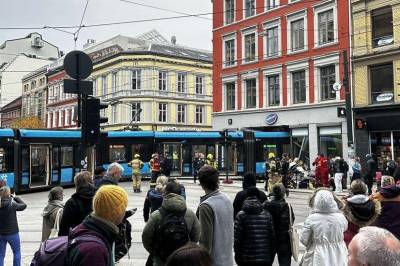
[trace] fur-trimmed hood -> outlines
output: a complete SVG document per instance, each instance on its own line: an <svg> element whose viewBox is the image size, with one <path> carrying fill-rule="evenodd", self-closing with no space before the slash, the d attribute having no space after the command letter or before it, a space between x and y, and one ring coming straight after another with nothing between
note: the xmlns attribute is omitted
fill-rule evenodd
<svg viewBox="0 0 400 266"><path fill-rule="evenodd" d="M364 227L373 224L380 214L381 212L381 203L377 200L372 200L367 197L369 196L361 195L355 195L355 196L348 198L344 201L344 205L343 212L348 221L360 227Z"/></svg>

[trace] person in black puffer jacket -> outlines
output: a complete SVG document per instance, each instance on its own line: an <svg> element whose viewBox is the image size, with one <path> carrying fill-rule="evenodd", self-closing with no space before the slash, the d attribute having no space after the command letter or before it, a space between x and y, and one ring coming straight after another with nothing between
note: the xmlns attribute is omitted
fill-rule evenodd
<svg viewBox="0 0 400 266"><path fill-rule="evenodd" d="M90 172L84 171L77 174L74 178L74 182L76 187L76 191L66 203L64 207L63 214L61 219L59 232L58 236L66 236L69 234L69 230L75 227L81 223L86 217L86 216L92 212L92 201L95 194L96 190L93 184L92 178Z"/></svg>
<svg viewBox="0 0 400 266"><path fill-rule="evenodd" d="M281 184L275 184L272 189L272 193L274 197L270 202L265 202L264 207L272 216L273 222L276 238L274 254L273 253L272 259L274 259L276 253L278 255L279 265L284 266L291 265L291 257L292 253L291 250L290 237L288 232L290 223L289 210L292 212L293 222L295 218L293 211L293 209L289 208L289 204L284 200L285 192L285 187Z"/></svg>
<svg viewBox="0 0 400 266"><path fill-rule="evenodd" d="M234 242L235 260L238 266L256 266L261 265L265 266L272 265L274 252L274 232L272 218L268 211L264 210L261 202L257 198L258 189L254 188L249 188L248 193L249 197L244 202L243 207L236 217L234 227Z"/></svg>
<svg viewBox="0 0 400 266"><path fill-rule="evenodd" d="M243 182L242 184L243 190L237 193L233 202L234 213L234 217L232 218L235 218L237 214L241 211L243 204L245 200L248 196L248 189L250 188L254 188L258 191L256 196L261 203L262 203L267 200L267 197L264 192L256 188L256 178L255 174L251 172L246 172L243 178Z"/></svg>

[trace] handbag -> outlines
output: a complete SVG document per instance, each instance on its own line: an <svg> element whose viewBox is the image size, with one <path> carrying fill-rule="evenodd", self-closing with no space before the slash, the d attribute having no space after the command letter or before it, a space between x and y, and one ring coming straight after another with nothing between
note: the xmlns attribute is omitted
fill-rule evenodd
<svg viewBox="0 0 400 266"><path fill-rule="evenodd" d="M63 209L64 208L59 208L57 212L56 217L55 219L53 228L51 230L49 237L49 239L56 238L58 237L60 222L60 218L61 218L60 216L61 212Z"/></svg>
<svg viewBox="0 0 400 266"><path fill-rule="evenodd" d="M293 259L297 262L299 257L299 236L296 229L294 228L293 227L293 223L292 210L292 206L289 204L288 203L289 209L289 219L290 221L289 230L288 232L290 237L290 241L292 254Z"/></svg>

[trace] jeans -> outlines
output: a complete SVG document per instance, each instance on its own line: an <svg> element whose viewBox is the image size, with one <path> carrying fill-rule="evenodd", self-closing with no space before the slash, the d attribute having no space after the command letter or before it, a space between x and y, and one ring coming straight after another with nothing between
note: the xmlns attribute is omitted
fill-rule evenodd
<svg viewBox="0 0 400 266"><path fill-rule="evenodd" d="M340 193L341 192L343 191L342 187L342 183L343 173L335 173L334 179L335 185L336 190L335 191Z"/></svg>
<svg viewBox="0 0 400 266"><path fill-rule="evenodd" d="M6 250L6 246L8 242L9 243L13 252L13 266L20 266L21 264L20 240L19 233L14 234L0 235L0 266L4 266L4 262Z"/></svg>

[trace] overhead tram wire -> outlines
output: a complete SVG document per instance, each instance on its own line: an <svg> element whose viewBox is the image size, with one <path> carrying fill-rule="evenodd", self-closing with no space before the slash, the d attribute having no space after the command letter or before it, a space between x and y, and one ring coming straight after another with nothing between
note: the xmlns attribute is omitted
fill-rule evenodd
<svg viewBox="0 0 400 266"><path fill-rule="evenodd" d="M79 34L81 30L83 25L83 21L85 16L88 5L90 0L86 0L86 2L83 12L80 23L79 28L75 31L74 36L74 49L76 49L76 44L79 37Z"/></svg>

